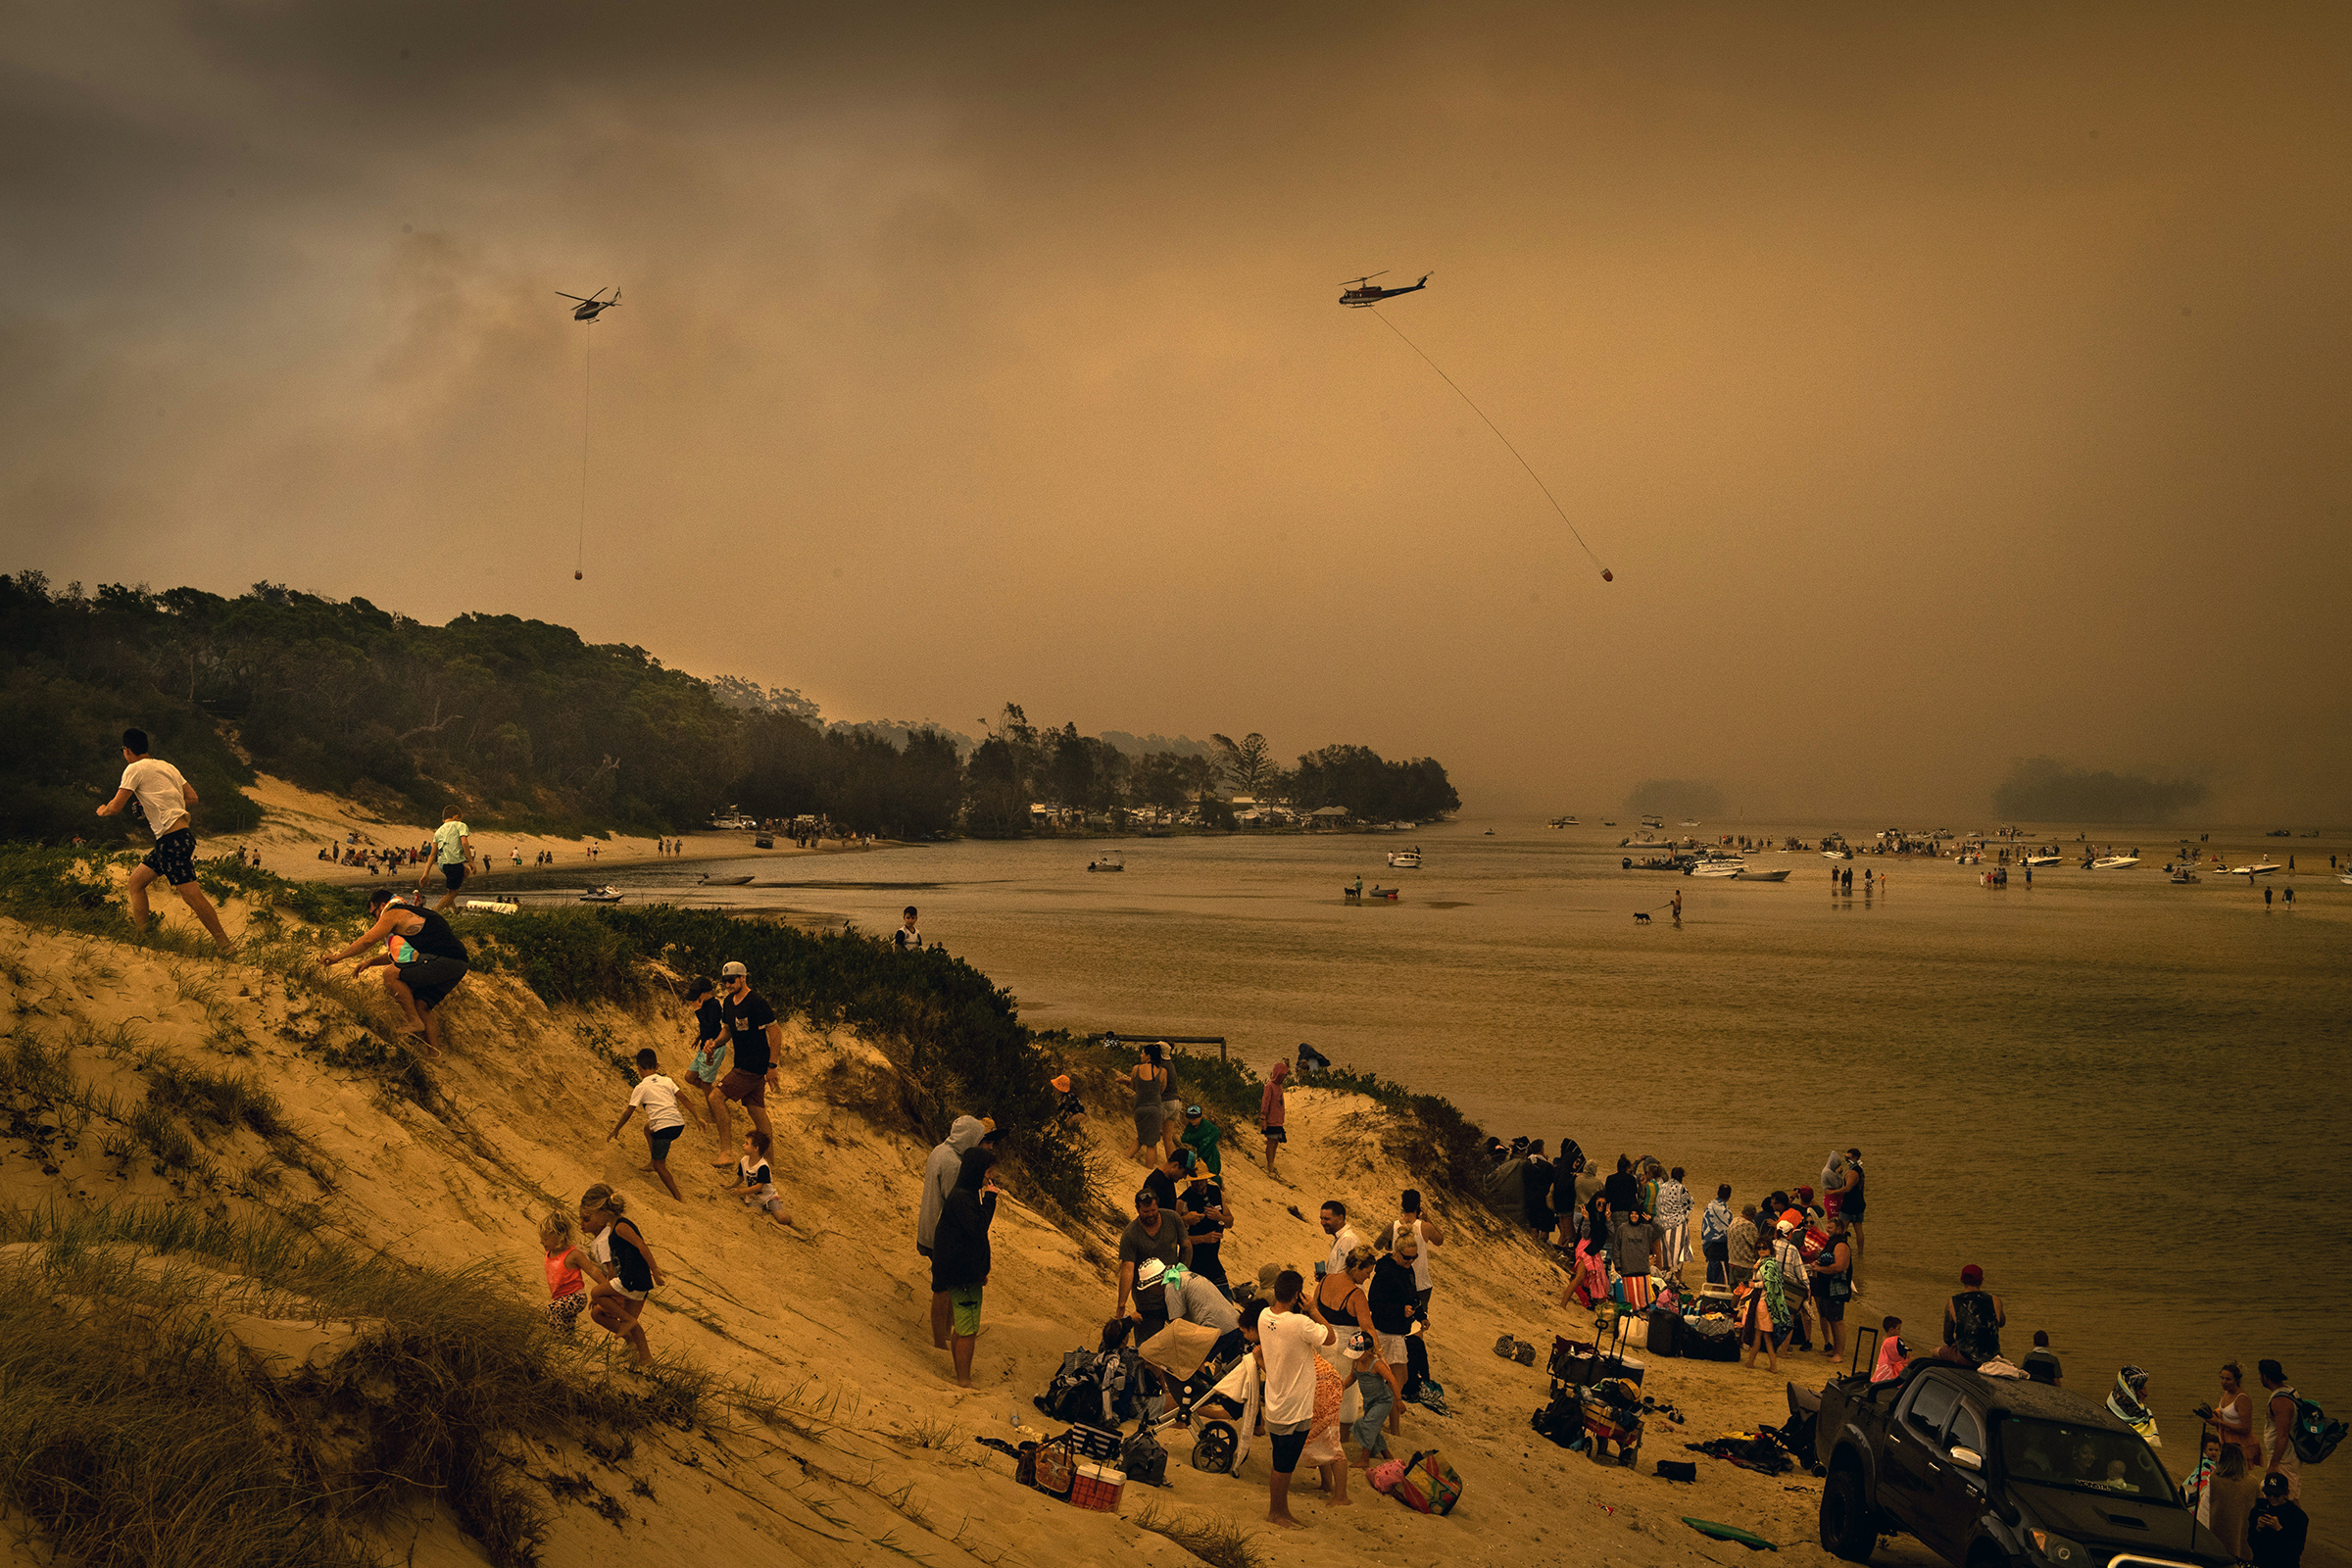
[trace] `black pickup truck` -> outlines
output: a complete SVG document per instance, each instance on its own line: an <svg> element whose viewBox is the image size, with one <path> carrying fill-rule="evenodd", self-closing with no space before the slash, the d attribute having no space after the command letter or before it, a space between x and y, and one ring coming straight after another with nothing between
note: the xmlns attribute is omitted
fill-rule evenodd
<svg viewBox="0 0 2352 1568"><path fill-rule="evenodd" d="M1942 1360L1922 1360L1896 1382L1875 1385L1860 1376L1835 1380L1822 1391L1816 1433L1817 1457L1827 1471L1819 1521L1823 1548L1850 1562L1867 1563L1881 1535L1907 1532L1957 1568L2228 1568L2237 1560L2180 1501L2175 1487L2145 1441L2102 1406L2059 1389L2019 1379L1989 1377Z"/></svg>

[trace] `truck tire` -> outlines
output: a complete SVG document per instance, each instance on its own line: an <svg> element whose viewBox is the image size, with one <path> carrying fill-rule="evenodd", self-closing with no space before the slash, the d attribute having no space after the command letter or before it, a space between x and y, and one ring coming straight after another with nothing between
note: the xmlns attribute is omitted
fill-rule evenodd
<svg viewBox="0 0 2352 1568"><path fill-rule="evenodd" d="M1819 1515L1820 1542L1824 1549L1841 1559L1855 1563L1868 1563L1879 1538L1876 1519L1863 1492L1862 1477L1851 1465L1832 1471L1825 1486Z"/></svg>

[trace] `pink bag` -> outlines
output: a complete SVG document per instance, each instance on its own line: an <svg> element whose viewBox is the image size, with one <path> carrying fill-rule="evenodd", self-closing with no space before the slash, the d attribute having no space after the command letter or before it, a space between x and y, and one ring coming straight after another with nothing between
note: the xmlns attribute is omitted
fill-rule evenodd
<svg viewBox="0 0 2352 1568"><path fill-rule="evenodd" d="M1391 1458L1367 1468L1366 1478L1377 1493L1390 1494L1404 1477L1406 1467L1402 1460Z"/></svg>

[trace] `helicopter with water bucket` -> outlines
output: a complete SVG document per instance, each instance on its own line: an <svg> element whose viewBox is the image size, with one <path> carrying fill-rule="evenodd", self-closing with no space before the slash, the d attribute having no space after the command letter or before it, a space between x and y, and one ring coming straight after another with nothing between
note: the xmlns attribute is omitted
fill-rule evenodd
<svg viewBox="0 0 2352 1568"><path fill-rule="evenodd" d="M601 289L585 299L560 291L558 296L575 301L578 307L572 314L574 320L593 322L607 310L617 306L620 302L619 292L616 287L611 300L600 299L605 290Z"/></svg>
<svg viewBox="0 0 2352 1568"><path fill-rule="evenodd" d="M1369 274L1347 282L1339 303L1351 308L1360 308L1374 305L1386 299L1424 289L1431 274L1425 273L1415 284L1403 287L1384 288L1372 284L1370 279L1385 274L1385 270L1379 273Z"/></svg>

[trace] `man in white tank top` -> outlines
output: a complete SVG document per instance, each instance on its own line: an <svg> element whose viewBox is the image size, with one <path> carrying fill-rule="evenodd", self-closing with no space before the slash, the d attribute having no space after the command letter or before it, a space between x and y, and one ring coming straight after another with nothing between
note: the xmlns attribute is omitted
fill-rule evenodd
<svg viewBox="0 0 2352 1568"><path fill-rule="evenodd" d="M2289 1500L2300 1500L2300 1462L2292 1445L2291 1435L2298 1404L2297 1391L2286 1382L2281 1364L2273 1358L2258 1361L2258 1377L2265 1390L2265 1417L2263 1450L2268 1472L2285 1477Z"/></svg>

